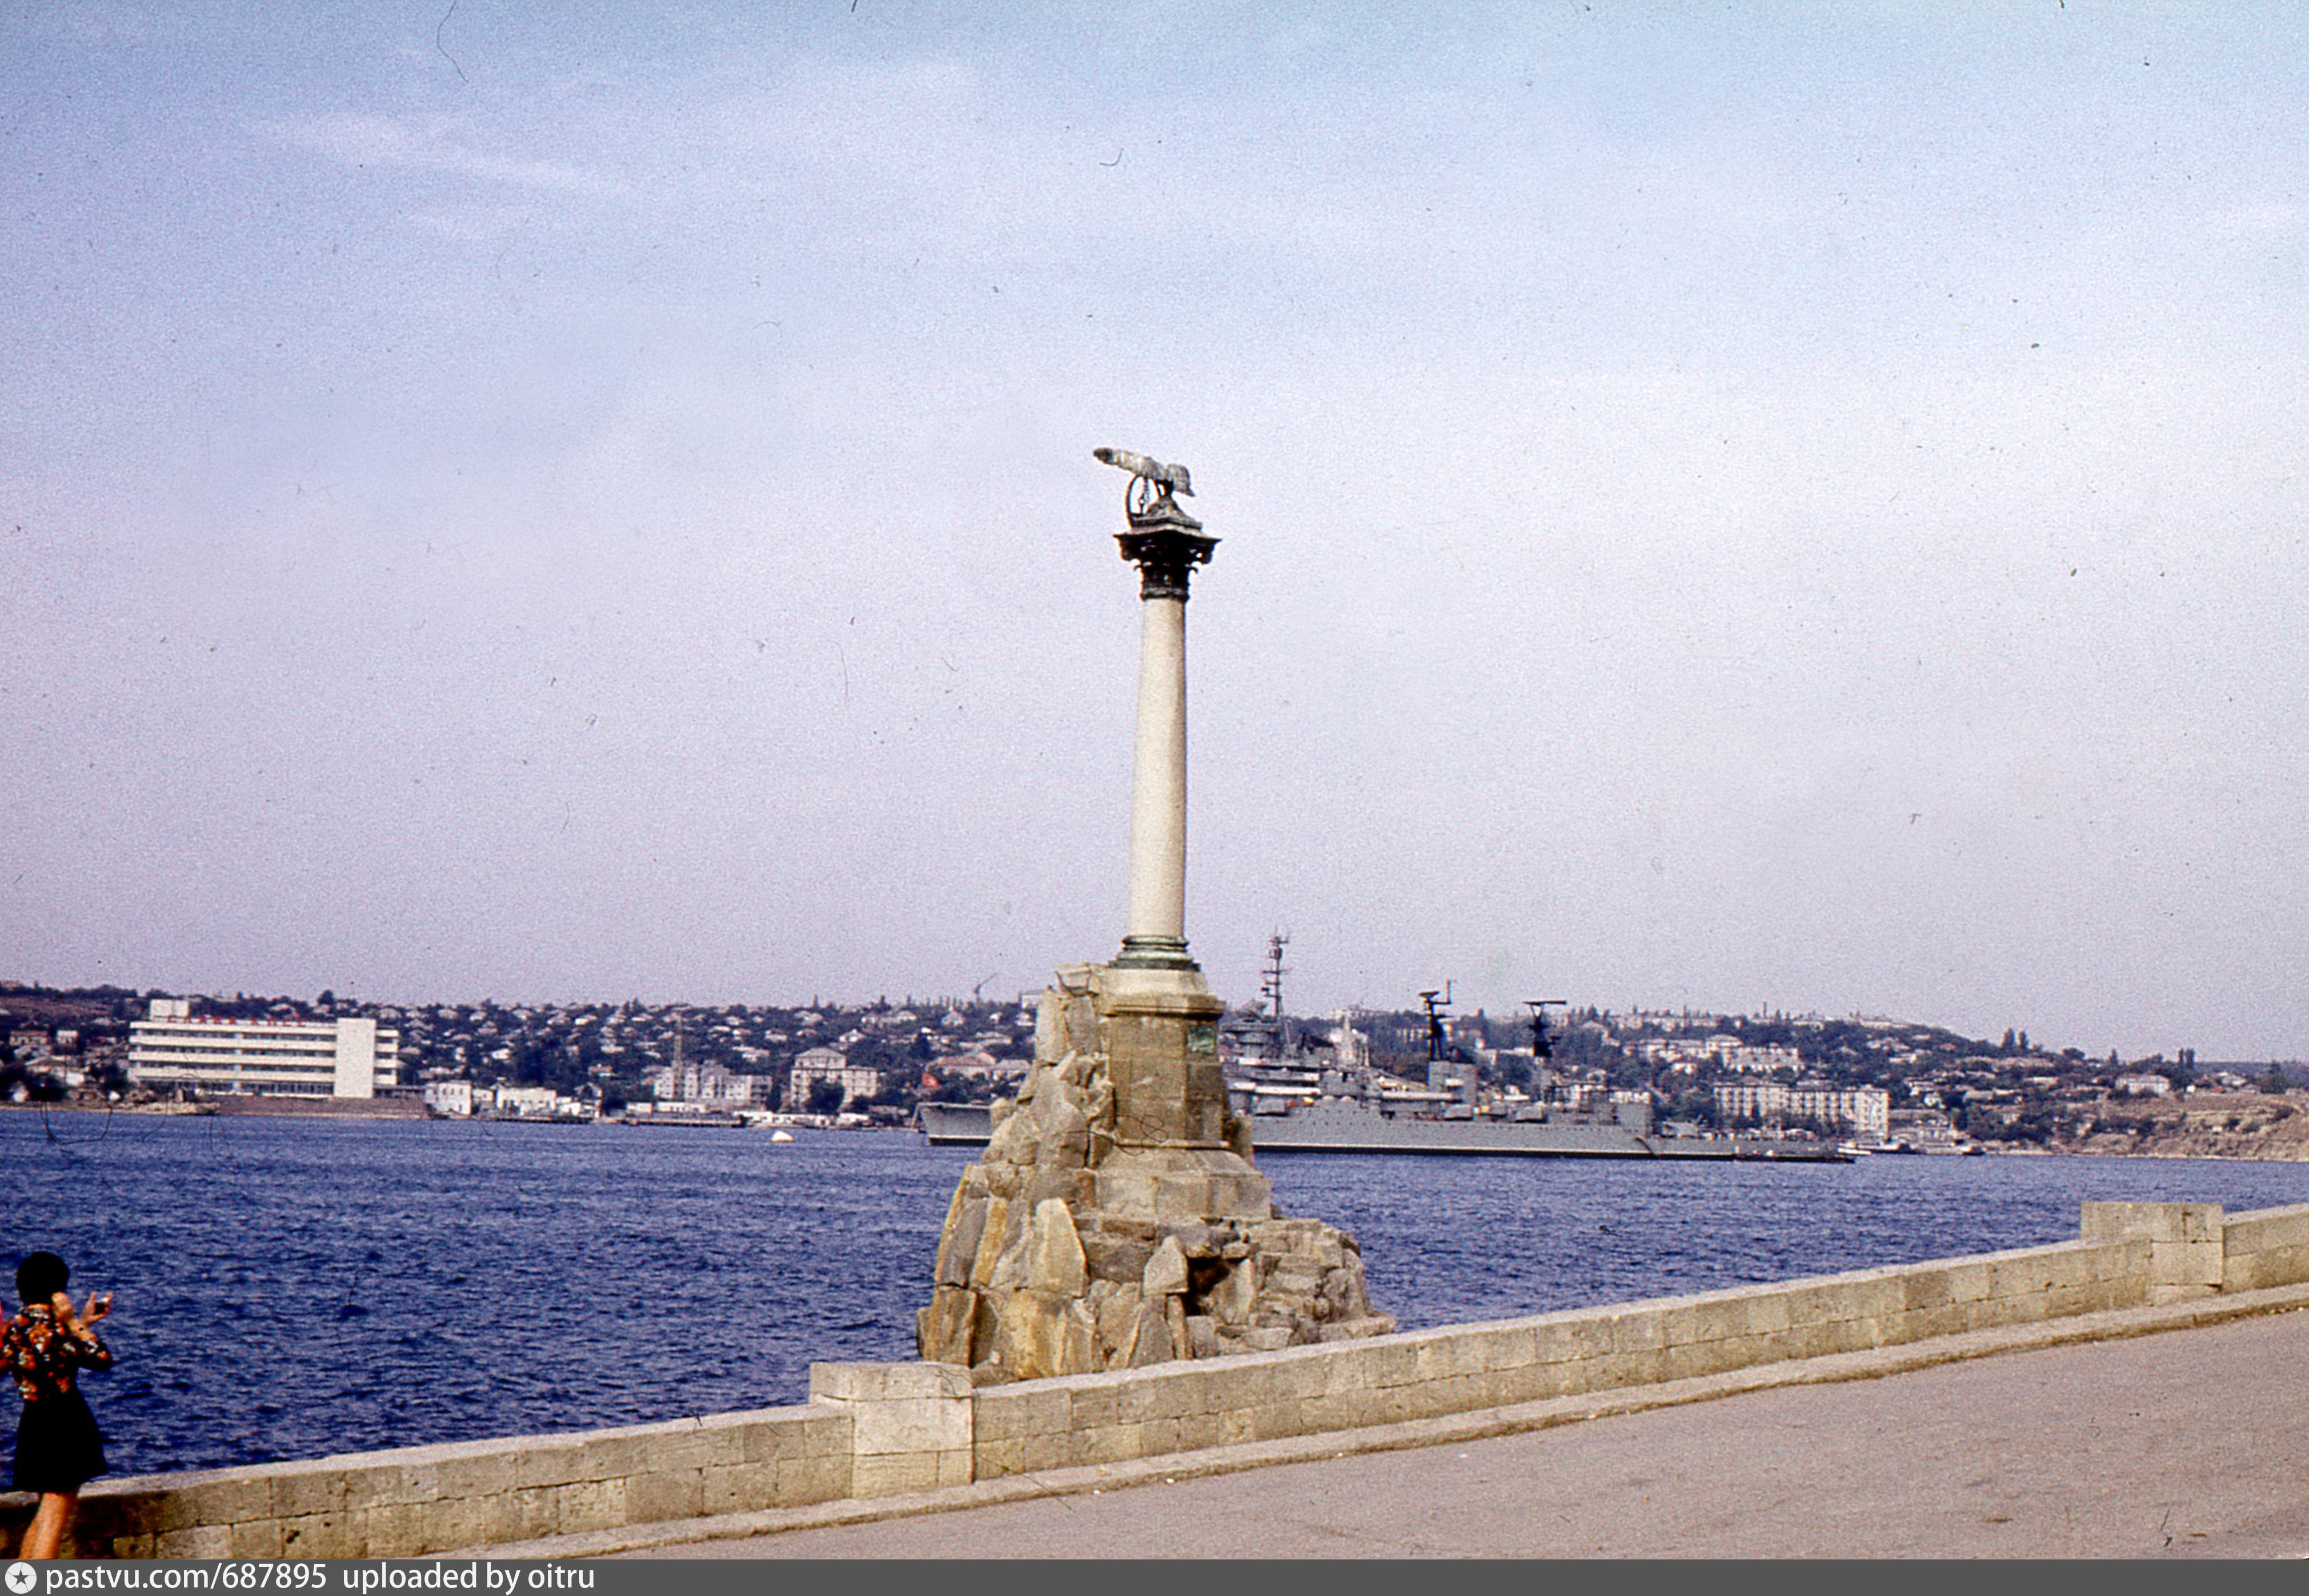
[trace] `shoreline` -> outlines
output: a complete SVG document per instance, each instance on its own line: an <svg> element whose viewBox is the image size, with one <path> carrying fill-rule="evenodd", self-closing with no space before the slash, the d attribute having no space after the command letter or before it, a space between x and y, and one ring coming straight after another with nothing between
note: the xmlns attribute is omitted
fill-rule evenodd
<svg viewBox="0 0 2309 1596"><path fill-rule="evenodd" d="M419 1107L418 1112L359 1109L316 1109L302 1104L294 1108L257 1109L221 1106L217 1099L193 1103L118 1104L0 1102L0 1112L23 1113L125 1114L153 1117L229 1117L255 1119L381 1123L457 1123L555 1126L619 1125L618 1118L585 1120L449 1116ZM2296 1157L2237 1152L2085 1149L2068 1147L1987 1147L1983 1156L2000 1158L2185 1161L2209 1161L2247 1164L2309 1164L2309 1145ZM907 1127L860 1126L844 1129L904 1130ZM678 1121L670 1121L661 1128L724 1128L681 1126Z"/></svg>

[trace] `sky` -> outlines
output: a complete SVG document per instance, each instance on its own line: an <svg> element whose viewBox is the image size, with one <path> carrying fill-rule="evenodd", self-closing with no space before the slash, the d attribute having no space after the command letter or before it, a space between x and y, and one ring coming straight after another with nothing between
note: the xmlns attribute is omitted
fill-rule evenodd
<svg viewBox="0 0 2309 1596"><path fill-rule="evenodd" d="M1124 478L1090 458L1103 444L1188 464L1216 553L1189 603L1189 939L1216 992L1251 1001L1268 933L1287 932L1292 1011L1402 1007L1449 979L1458 1013L1522 1004L1885 1015L2087 1050L2252 1059L2309 1055L2308 653L2305 655L2309 10L2254 4L1101 5L383 4L4 6L0 22L0 975L25 981L416 1001L784 1003L1038 990L1055 965L1111 957L1121 936L1138 598L1115 548Z"/></svg>

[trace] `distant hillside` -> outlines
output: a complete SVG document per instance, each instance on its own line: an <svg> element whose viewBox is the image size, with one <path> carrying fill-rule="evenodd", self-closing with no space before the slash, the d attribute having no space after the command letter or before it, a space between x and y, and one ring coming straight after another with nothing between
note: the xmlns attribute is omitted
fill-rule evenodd
<svg viewBox="0 0 2309 1596"><path fill-rule="evenodd" d="M2286 1161L2309 1161L2309 1094L2289 1091L2281 1095L2237 1093L2108 1103L2052 1135L2044 1145L2052 1152L2179 1158L2225 1158Z"/></svg>

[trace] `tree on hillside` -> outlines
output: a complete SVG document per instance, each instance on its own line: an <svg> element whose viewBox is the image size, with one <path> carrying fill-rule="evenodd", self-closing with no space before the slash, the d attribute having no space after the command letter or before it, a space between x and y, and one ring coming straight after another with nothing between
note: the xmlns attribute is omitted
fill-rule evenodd
<svg viewBox="0 0 2309 1596"><path fill-rule="evenodd" d="M1794 1029L1784 1017L1746 1018L1735 1022L1732 1030L1746 1046L1755 1047L1794 1044L1795 1038Z"/></svg>
<svg viewBox="0 0 2309 1596"><path fill-rule="evenodd" d="M563 1093L573 1092L586 1078L574 1051L552 1040L523 1034L512 1044L512 1055L507 1063L507 1078L516 1086L544 1086Z"/></svg>
<svg viewBox="0 0 2309 1596"><path fill-rule="evenodd" d="M1692 1121L1708 1129L1721 1128L1721 1116L1713 1092L1704 1088L1695 1086L1682 1092L1667 1105L1662 1117Z"/></svg>

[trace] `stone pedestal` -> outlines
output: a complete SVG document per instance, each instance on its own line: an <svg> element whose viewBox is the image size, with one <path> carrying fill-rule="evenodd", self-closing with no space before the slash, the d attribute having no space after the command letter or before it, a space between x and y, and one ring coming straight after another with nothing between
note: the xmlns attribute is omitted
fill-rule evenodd
<svg viewBox="0 0 2309 1596"><path fill-rule="evenodd" d="M1097 1010L1107 1074L1114 1092L1119 1140L1141 1147L1217 1148L1225 1146L1226 1090L1217 1047L1217 1028L1225 1005L1207 990L1198 970L1131 968L1119 965L1103 970Z"/></svg>
<svg viewBox="0 0 2309 1596"><path fill-rule="evenodd" d="M1167 991L1139 971L1075 965L1042 996L1036 1059L1016 1104L997 1104L991 1143L959 1181L940 1239L932 1301L917 1315L918 1352L928 1361L965 1365L978 1384L1138 1367L1167 1360L1388 1333L1394 1321L1371 1308L1353 1239L1321 1221L1277 1216L1267 1181L1250 1160L1247 1128L1229 1114L1215 1054L1198 1051L1197 1030L1215 1025L1218 1006L1194 978L1166 971Z"/></svg>
<svg viewBox="0 0 2309 1596"><path fill-rule="evenodd" d="M1120 1150L1094 1172L1093 1198L1102 1212L1174 1223L1206 1220L1263 1220L1273 1216L1271 1189L1267 1179L1240 1154L1226 1149L1194 1150L1164 1148Z"/></svg>

